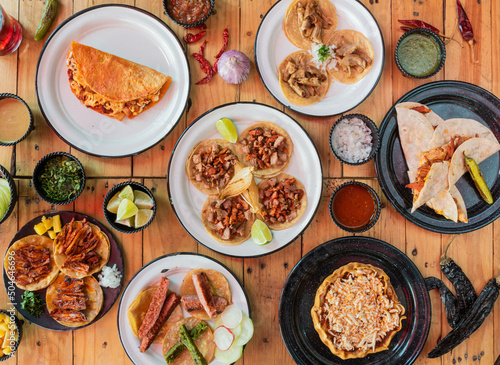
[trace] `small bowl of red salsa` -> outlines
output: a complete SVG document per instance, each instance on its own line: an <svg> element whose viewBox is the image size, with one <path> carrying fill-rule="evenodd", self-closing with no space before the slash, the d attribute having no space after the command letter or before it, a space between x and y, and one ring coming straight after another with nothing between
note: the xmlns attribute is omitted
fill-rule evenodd
<svg viewBox="0 0 500 365"><path fill-rule="evenodd" d="M329 205L330 215L335 224L340 228L351 233L358 233L366 231L374 226L380 216L381 206L380 200L376 192L369 186L363 183L352 181L340 185L332 194Z"/></svg>
<svg viewBox="0 0 500 365"><path fill-rule="evenodd" d="M163 3L166 14L177 24L187 28L199 25L205 22L212 12L214 5L214 0L164 0Z"/></svg>

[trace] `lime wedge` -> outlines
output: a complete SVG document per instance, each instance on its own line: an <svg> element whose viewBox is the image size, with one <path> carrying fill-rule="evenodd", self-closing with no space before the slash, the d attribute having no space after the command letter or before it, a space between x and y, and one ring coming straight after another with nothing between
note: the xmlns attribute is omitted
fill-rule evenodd
<svg viewBox="0 0 500 365"><path fill-rule="evenodd" d="M122 199L119 196L120 192L118 192L110 199L106 208L109 212L116 214L118 210L118 208Z"/></svg>
<svg viewBox="0 0 500 365"><path fill-rule="evenodd" d="M130 217L125 219L115 221L115 223L116 223L129 227L134 228L134 217Z"/></svg>
<svg viewBox="0 0 500 365"><path fill-rule="evenodd" d="M147 209L139 209L136 215L135 216L135 228L139 228L144 226L145 225L149 222L152 216L153 212L153 210Z"/></svg>
<svg viewBox="0 0 500 365"><path fill-rule="evenodd" d="M116 220L119 221L134 216L138 211L138 209L136 205L130 200L125 198L121 202L118 208Z"/></svg>
<svg viewBox="0 0 500 365"><path fill-rule="evenodd" d="M119 196L121 200L126 199L127 199L133 202L134 200L134 193L132 187L129 185L127 185L120 191Z"/></svg>
<svg viewBox="0 0 500 365"><path fill-rule="evenodd" d="M251 230L251 235L254 242L259 245L265 245L272 241L272 234L270 230L266 224L262 221L258 219L253 223Z"/></svg>
<svg viewBox="0 0 500 365"><path fill-rule="evenodd" d="M233 122L228 118L223 117L219 119L216 123L216 127L219 132L223 138L232 143L235 143L237 140L237 133L236 128Z"/></svg>
<svg viewBox="0 0 500 365"><path fill-rule="evenodd" d="M153 207L154 203L150 196L146 193L142 191L136 190L133 191L134 195L134 204L140 209L150 209Z"/></svg>
<svg viewBox="0 0 500 365"><path fill-rule="evenodd" d="M4 186L6 188L10 191L10 187L8 181L6 179L0 178L0 186Z"/></svg>

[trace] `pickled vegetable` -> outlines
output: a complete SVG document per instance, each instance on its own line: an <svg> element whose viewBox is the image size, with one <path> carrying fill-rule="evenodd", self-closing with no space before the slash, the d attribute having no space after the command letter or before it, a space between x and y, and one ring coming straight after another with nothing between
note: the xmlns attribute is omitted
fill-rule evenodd
<svg viewBox="0 0 500 365"><path fill-rule="evenodd" d="M41 17L40 22L33 38L37 41L41 40L45 36L47 32L50 28L57 14L58 9L59 5L58 0L47 0Z"/></svg>
<svg viewBox="0 0 500 365"><path fill-rule="evenodd" d="M476 161L472 158L467 157L464 152L464 157L466 166L480 194L485 201L489 204L493 204L493 198L491 193L485 181L481 171Z"/></svg>

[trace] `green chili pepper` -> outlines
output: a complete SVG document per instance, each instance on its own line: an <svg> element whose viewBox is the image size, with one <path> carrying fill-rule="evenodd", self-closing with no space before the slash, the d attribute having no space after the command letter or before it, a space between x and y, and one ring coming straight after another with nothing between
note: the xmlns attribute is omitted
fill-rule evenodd
<svg viewBox="0 0 500 365"><path fill-rule="evenodd" d="M171 364L184 350L186 348L183 343L179 341L179 342L172 347L165 355L165 359L167 364ZM208 325L204 322L200 322L196 327L192 329L189 333L193 341L197 339L207 328L208 330Z"/></svg>
<svg viewBox="0 0 500 365"><path fill-rule="evenodd" d="M41 40L45 36L47 32L50 28L57 14L59 4L57 0L47 0L41 17L40 22L33 38L37 41Z"/></svg>
<svg viewBox="0 0 500 365"><path fill-rule="evenodd" d="M179 330L179 334L181 341L186 347L190 352L192 358L195 365L207 365L207 363L203 356L199 351L192 339L184 324L180 326Z"/></svg>
<svg viewBox="0 0 500 365"><path fill-rule="evenodd" d="M485 181L481 171L478 165L474 159L466 156L464 151L465 164L480 194L485 201L489 204L493 204L493 198L491 193Z"/></svg>

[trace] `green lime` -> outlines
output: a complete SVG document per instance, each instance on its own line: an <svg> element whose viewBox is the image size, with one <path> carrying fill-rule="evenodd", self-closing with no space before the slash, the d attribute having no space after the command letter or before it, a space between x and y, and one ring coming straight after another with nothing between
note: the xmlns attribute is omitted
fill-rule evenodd
<svg viewBox="0 0 500 365"><path fill-rule="evenodd" d="M152 216L153 212L153 210L149 209L139 209L136 215L135 216L135 228L139 228L142 227L147 224L150 220Z"/></svg>
<svg viewBox="0 0 500 365"><path fill-rule="evenodd" d="M116 220L119 221L134 216L138 211L138 209L136 205L130 200L126 198L121 201L121 202L118 208Z"/></svg>
<svg viewBox="0 0 500 365"><path fill-rule="evenodd" d="M153 207L154 203L152 198L146 193L142 191L136 190L133 191L134 195L134 204L140 209L150 209Z"/></svg>
<svg viewBox="0 0 500 365"><path fill-rule="evenodd" d="M115 223L116 223L129 227L134 228L134 217L130 217L125 219L115 221Z"/></svg>
<svg viewBox="0 0 500 365"><path fill-rule="evenodd" d="M116 214L118 210L118 208L122 199L119 196L120 192L118 192L110 199L106 208L109 212Z"/></svg>
<svg viewBox="0 0 500 365"><path fill-rule="evenodd" d="M129 185L127 185L121 190L119 194L120 200L127 199L133 202L134 200L134 193L132 187Z"/></svg>
<svg viewBox="0 0 500 365"><path fill-rule="evenodd" d="M251 230L251 235L254 242L259 245L264 245L269 243L272 239L272 234L270 230L266 224L262 221L258 219L253 223Z"/></svg>
<svg viewBox="0 0 500 365"><path fill-rule="evenodd" d="M223 138L232 143L235 143L237 140L237 133L236 128L233 122L228 118L223 117L219 119L216 123L216 127L219 132Z"/></svg>

